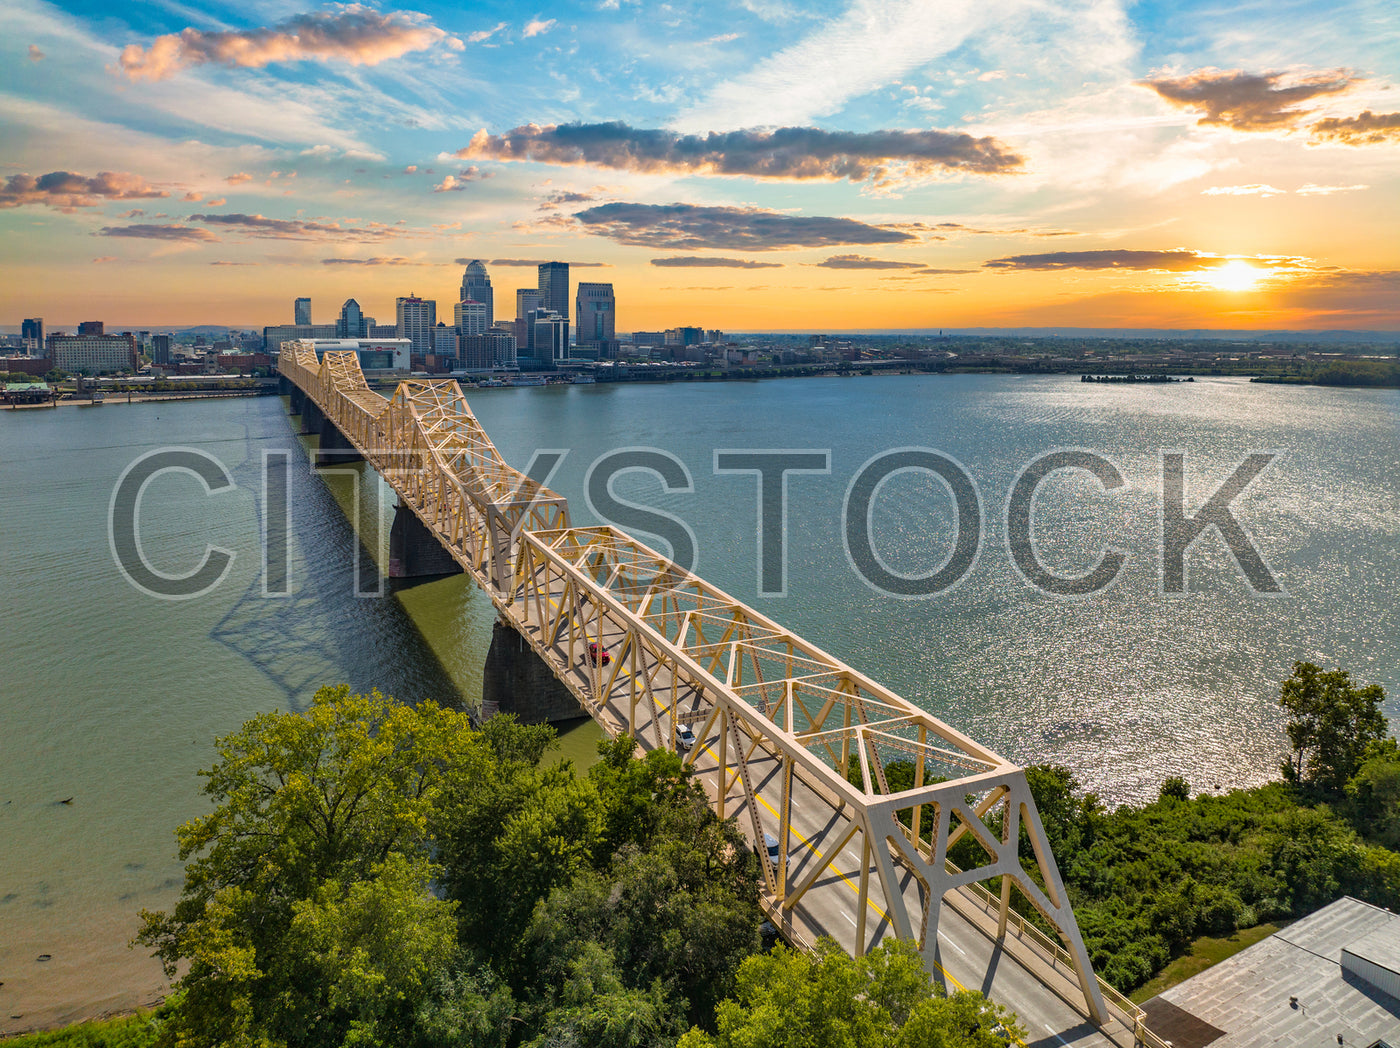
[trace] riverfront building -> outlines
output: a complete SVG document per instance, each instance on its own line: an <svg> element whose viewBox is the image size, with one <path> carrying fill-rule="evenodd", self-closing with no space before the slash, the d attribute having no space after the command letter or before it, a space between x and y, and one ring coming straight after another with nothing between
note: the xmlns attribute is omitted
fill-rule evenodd
<svg viewBox="0 0 1400 1048"><path fill-rule="evenodd" d="M593 351L600 358L615 357L617 351L616 328L616 305L612 283L581 282L577 285L576 308L576 343Z"/></svg>
<svg viewBox="0 0 1400 1048"><path fill-rule="evenodd" d="M135 369L137 360L135 342L130 336L100 334L52 335L48 337L48 354L55 368L71 374L112 374L127 369Z"/></svg>

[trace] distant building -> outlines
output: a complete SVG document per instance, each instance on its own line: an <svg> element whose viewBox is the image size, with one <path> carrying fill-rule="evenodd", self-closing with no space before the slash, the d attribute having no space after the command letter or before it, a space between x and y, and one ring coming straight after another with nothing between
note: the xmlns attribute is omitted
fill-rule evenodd
<svg viewBox="0 0 1400 1048"><path fill-rule="evenodd" d="M450 328L440 321L434 329L433 338L433 354L439 357L454 360L458 357L458 334L455 328Z"/></svg>
<svg viewBox="0 0 1400 1048"><path fill-rule="evenodd" d="M47 341L48 354L55 368L71 374L85 373L95 375L115 373L136 367L136 353L134 340L128 336L99 334L80 334L76 335L50 335Z"/></svg>
<svg viewBox="0 0 1400 1048"><path fill-rule="evenodd" d="M333 339L337 337L337 324L318 325L274 325L263 328L263 351L276 356L279 347L283 341L314 339ZM201 344L198 340L196 346Z"/></svg>
<svg viewBox="0 0 1400 1048"><path fill-rule="evenodd" d="M454 304L454 325L458 333L465 336L483 334L492 326L490 308L486 303L473 299L464 299Z"/></svg>
<svg viewBox="0 0 1400 1048"><path fill-rule="evenodd" d="M390 324L383 325L379 324L367 323L368 332L367 337L378 339L388 339L397 338L397 326Z"/></svg>
<svg viewBox="0 0 1400 1048"><path fill-rule="evenodd" d="M494 327L489 332L477 335L464 335L460 337L459 365L467 371L487 370L498 367L511 367L517 364L515 336Z"/></svg>
<svg viewBox="0 0 1400 1048"><path fill-rule="evenodd" d="M492 286L484 264L479 260L473 260L467 265L463 278L459 297L461 301L472 300L485 306L486 321L482 328L483 332L491 327L494 322L494 302Z"/></svg>
<svg viewBox="0 0 1400 1048"><path fill-rule="evenodd" d="M616 308L613 285L609 283L580 282L577 286L575 318L576 330L576 340L579 344L602 343L613 343L616 339Z"/></svg>
<svg viewBox="0 0 1400 1048"><path fill-rule="evenodd" d="M711 329L706 332L706 341L713 343L720 343L724 341L724 336L722 331L718 329Z"/></svg>
<svg viewBox="0 0 1400 1048"><path fill-rule="evenodd" d="M153 335L151 341L151 356L153 365L168 365L172 362L171 351L171 336L167 333Z"/></svg>
<svg viewBox="0 0 1400 1048"><path fill-rule="evenodd" d="M569 267L567 263L555 262L546 262L538 266L538 287L541 294L543 307L563 317L567 323L569 316Z"/></svg>
<svg viewBox="0 0 1400 1048"><path fill-rule="evenodd" d="M356 300L352 298L345 301L342 307L336 327L337 337L359 339L368 336L368 322Z"/></svg>
<svg viewBox="0 0 1400 1048"><path fill-rule="evenodd" d="M673 347L686 347L695 345L702 341L704 333L703 329L696 327L679 327L677 328L669 329L664 333L666 346Z"/></svg>
<svg viewBox="0 0 1400 1048"><path fill-rule="evenodd" d="M35 355L42 355L45 350L44 327L43 318L27 318L22 321L22 328L21 332L22 344L26 352Z"/></svg>
<svg viewBox="0 0 1400 1048"><path fill-rule="evenodd" d="M632 341L634 346L664 346L666 343L665 332L660 331L652 332L638 331L632 333Z"/></svg>
<svg viewBox="0 0 1400 1048"><path fill-rule="evenodd" d="M569 327L568 318L550 310L534 310L532 353L536 366L543 368L552 368L559 362L568 358L569 341L568 337Z"/></svg>
<svg viewBox="0 0 1400 1048"><path fill-rule="evenodd" d="M78 331L78 335L99 336L104 334L104 321L84 321L79 324Z"/></svg>
<svg viewBox="0 0 1400 1048"><path fill-rule="evenodd" d="M410 296L396 298L396 331L398 339L409 339L413 354L423 356L434 352L433 331L437 323L435 300L425 300L411 294Z"/></svg>
<svg viewBox="0 0 1400 1048"><path fill-rule="evenodd" d="M543 293L537 288L522 288L516 290L516 319L521 320L525 319L530 311L540 309L544 304Z"/></svg>
<svg viewBox="0 0 1400 1048"><path fill-rule="evenodd" d="M295 300L294 307L294 324L299 325L312 325L311 312L311 299L308 297L300 297Z"/></svg>

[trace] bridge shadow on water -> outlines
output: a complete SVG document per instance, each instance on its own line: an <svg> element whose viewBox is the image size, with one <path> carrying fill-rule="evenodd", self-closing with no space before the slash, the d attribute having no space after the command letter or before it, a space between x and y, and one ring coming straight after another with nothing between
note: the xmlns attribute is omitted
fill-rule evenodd
<svg viewBox="0 0 1400 1048"><path fill-rule="evenodd" d="M210 633L212 639L249 661L285 698L285 710L300 712L308 708L317 688L347 682L355 693L375 689L409 703L431 700L449 708L464 709L480 697L466 697L395 594L423 580L389 580L380 575L373 557L322 476L312 470L306 444L289 433L284 446L292 454L289 474L290 544L293 551L289 596L264 595L264 576L258 575ZM234 477L239 486L262 492L261 454L253 454ZM376 475L369 466L355 466L363 471L361 484L374 481ZM259 519L263 518L263 498L258 494Z"/></svg>

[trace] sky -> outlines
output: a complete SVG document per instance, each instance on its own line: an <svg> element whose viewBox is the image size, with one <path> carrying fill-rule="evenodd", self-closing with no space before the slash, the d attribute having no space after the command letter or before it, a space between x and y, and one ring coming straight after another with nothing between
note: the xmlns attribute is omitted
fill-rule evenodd
<svg viewBox="0 0 1400 1048"><path fill-rule="evenodd" d="M1400 330L1400 15L1392 0L689 0L638 2L311 5L307 0L162 0L141 4L4 0L0 23L0 325L42 315L51 329L93 318L118 326L291 323L294 297L311 296L315 323L332 323L347 297L384 323L402 294L436 298L449 320L467 260L486 262L500 317L513 313L515 288L534 286L537 261L570 261L574 278L614 284L620 332L690 325L734 331L1028 326Z"/></svg>

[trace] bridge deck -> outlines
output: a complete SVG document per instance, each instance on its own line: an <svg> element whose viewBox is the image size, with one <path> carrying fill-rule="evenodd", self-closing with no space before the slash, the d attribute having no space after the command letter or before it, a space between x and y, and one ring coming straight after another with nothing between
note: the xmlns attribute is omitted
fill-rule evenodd
<svg viewBox="0 0 1400 1048"><path fill-rule="evenodd" d="M764 862L763 908L790 939L805 946L826 935L857 956L891 934L916 940L932 973L951 987L977 988L1018 1013L1035 1043L1161 1046L1141 1024L1141 1011L1095 978L1022 770L613 527L571 528L565 499L506 464L480 427L455 382L404 382L389 400L367 389L353 353L327 352L320 361L310 343L284 343L280 371L338 428L489 595L503 620L519 632L609 735L630 734L641 750L676 747L676 728L689 724L698 741L683 757L723 818L733 818L760 850L766 834L780 842L777 868ZM986 864L964 872L946 861L947 847L967 833L986 851ZM1061 935L1058 945L1008 909L1013 885ZM891 789L886 771L897 761L913 768L913 789ZM590 642L612 653L608 667L588 659ZM1003 888L998 899L979 886L995 877Z"/></svg>

